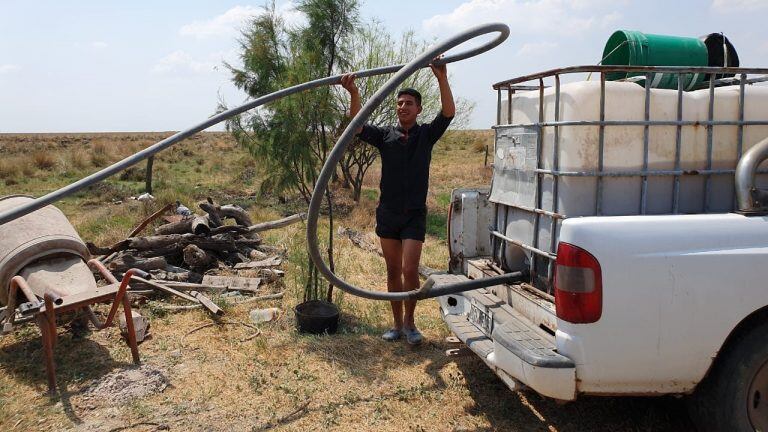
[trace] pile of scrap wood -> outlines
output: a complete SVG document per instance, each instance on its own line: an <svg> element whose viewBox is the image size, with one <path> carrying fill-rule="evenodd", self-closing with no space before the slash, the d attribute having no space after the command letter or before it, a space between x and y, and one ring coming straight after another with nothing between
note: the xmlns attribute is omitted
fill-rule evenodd
<svg viewBox="0 0 768 432"><path fill-rule="evenodd" d="M284 274L279 268L286 250L265 244L259 234L264 231L289 225L304 219L304 214L298 214L274 221L253 224L246 210L234 205L218 205L210 199L198 205L204 214L194 214L178 203L168 205L148 217L131 232L126 239L108 248L100 248L92 244L88 244L92 254L101 256L100 260L114 273L119 275L131 268L138 268L152 275L150 280L134 277L130 287L135 293L148 294L161 291L193 303L192 307L204 307L214 314L224 313L200 291L214 291L220 294L229 291L256 293L260 285L278 280ZM154 235L138 236L149 224L162 217L167 223L154 229Z"/></svg>

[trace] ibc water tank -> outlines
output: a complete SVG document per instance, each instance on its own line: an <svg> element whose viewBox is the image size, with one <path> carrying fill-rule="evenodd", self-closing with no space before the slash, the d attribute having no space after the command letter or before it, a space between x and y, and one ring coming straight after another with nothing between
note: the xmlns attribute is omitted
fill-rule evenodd
<svg viewBox="0 0 768 432"><path fill-rule="evenodd" d="M531 244L533 237L534 214L524 209L535 208L537 157L544 169L554 169L554 126L544 126L539 147L536 124L539 118L539 91L513 94L511 118L502 121L516 126L496 128L495 166L491 201L512 206L508 211L506 233L509 237ZM678 213L704 213L705 176L694 174L707 168L707 126L695 123L681 127L679 167L691 174L679 177ZM553 176L543 175L542 180L542 209L559 213L568 217L596 215L597 178L593 176L558 176L557 207L553 205ZM558 167L559 171L584 172L597 171L599 158L599 125L569 125L559 127ZM604 130L603 171L639 171L643 169L644 147L644 127L640 125L607 125ZM561 85L559 121L598 121L600 117L600 81L583 81ZM605 121L644 121L645 89L633 82L605 82ZM603 178L601 210L602 215L640 215L642 177L638 176ZM673 125L650 125L648 144L648 170L675 170L677 127ZM714 125L712 137L711 169L735 169L738 159L737 139L738 127L734 125ZM646 214L673 214L674 176L648 176ZM732 174L711 176L707 212L726 212L732 210L734 201L733 178ZM677 121L677 90L650 89L650 121ZM714 121L739 120L739 86L715 88ZM682 120L702 123L708 119L709 89L682 93ZM768 121L768 87L745 86L744 120ZM768 125L744 125L743 130L743 152L768 135ZM554 122L555 95L553 87L544 91L544 122ZM539 247L550 252L550 222L539 225Z"/></svg>

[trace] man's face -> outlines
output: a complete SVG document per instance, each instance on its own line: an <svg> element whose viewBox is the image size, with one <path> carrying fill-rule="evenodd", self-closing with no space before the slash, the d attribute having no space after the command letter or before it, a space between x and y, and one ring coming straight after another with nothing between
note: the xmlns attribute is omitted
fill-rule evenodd
<svg viewBox="0 0 768 432"><path fill-rule="evenodd" d="M415 99L412 95L403 94L398 97L397 102L397 114L399 122L403 125L410 125L416 122L416 119L422 110L421 106L417 104Z"/></svg>

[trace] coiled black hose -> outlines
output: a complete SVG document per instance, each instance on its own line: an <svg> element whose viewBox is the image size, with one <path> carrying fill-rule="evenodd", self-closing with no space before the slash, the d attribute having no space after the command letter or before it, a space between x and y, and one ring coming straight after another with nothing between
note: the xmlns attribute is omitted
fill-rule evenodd
<svg viewBox="0 0 768 432"><path fill-rule="evenodd" d="M321 172L311 199L308 213L307 236L310 255L322 274L337 287L352 294L371 299L396 300L431 297L519 280L522 276L517 273L442 287L439 291L428 289L432 286L430 280L421 290L398 293L374 292L354 287L335 276L325 264L318 249L317 234L317 223L320 203L333 169L339 162L356 129L362 126L370 115L397 86L418 69L429 66L438 55L473 38L490 33L499 33L495 39L472 49L434 61L438 65L464 60L487 51L501 44L509 36L509 28L500 22L475 27L442 42L429 49L408 64L388 66L354 72L358 78L397 72L363 107L344 132L331 152ZM243 112L295 93L325 85L340 84L341 74L312 81L277 91L213 116L207 120L169 137L110 166L69 185L47 194L19 207L0 213L0 225L9 222L48 205L124 170L186 138Z"/></svg>

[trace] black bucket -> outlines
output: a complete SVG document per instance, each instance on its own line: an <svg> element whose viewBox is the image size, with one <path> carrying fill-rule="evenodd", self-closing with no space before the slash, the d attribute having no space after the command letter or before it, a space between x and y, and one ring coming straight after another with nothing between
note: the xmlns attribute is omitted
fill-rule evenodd
<svg viewBox="0 0 768 432"><path fill-rule="evenodd" d="M706 46L708 53L708 66L719 67L739 67L739 58L735 48L726 36L720 33L712 33L700 38ZM726 77L732 77L734 74L716 74L715 78L718 79ZM709 74L706 74L705 80L709 80Z"/></svg>
<svg viewBox="0 0 768 432"><path fill-rule="evenodd" d="M306 302L299 304L294 308L298 330L302 333L319 334L327 333L332 334L336 333L340 314L338 308L335 304L321 300L311 300Z"/></svg>

